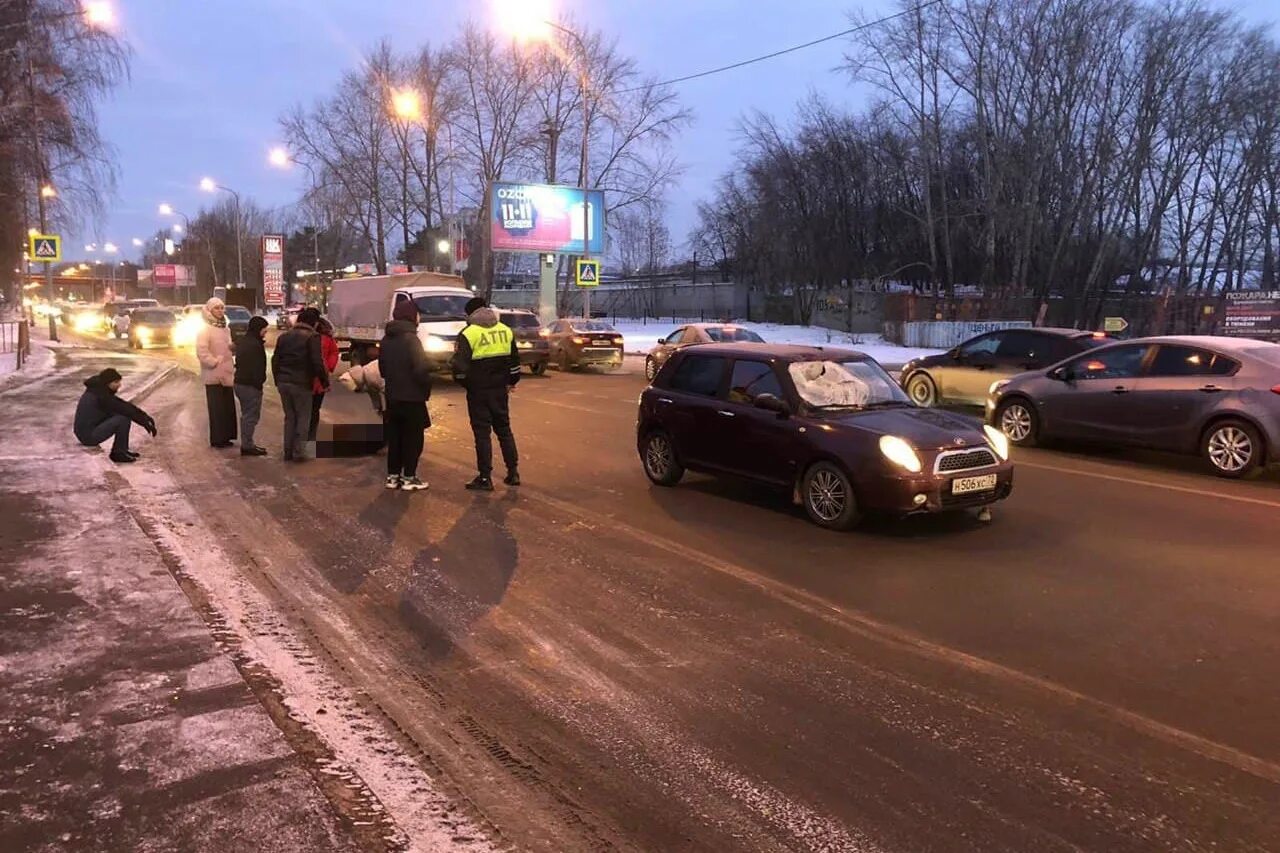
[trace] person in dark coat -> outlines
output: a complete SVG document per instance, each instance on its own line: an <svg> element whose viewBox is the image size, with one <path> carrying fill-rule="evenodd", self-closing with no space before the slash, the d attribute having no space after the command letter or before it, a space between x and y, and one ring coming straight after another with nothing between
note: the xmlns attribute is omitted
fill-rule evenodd
<svg viewBox="0 0 1280 853"><path fill-rule="evenodd" d="M392 320L386 324L377 363L385 388L385 429L387 441L387 471L386 488L413 491L426 489L429 485L416 475L424 444L424 432L430 425L427 403L430 397L432 384L430 366L417 331L419 316L418 310L412 301L405 300L395 306Z"/></svg>
<svg viewBox="0 0 1280 853"><path fill-rule="evenodd" d="M154 419L139 407L116 396L122 384L122 375L113 368L108 368L84 381L85 389L77 405L74 418L73 431L78 441L84 446L93 447L114 436L114 440L109 457L113 462L124 464L135 462L139 455L129 449L129 435L132 423L136 423L154 437L158 432Z"/></svg>
<svg viewBox="0 0 1280 853"><path fill-rule="evenodd" d="M452 367L455 380L465 388L469 417L475 441L478 476L465 486L469 490L492 491L492 433L497 435L507 473L504 483L512 487L520 484L517 446L510 426L509 395L520 379L520 360L515 336L511 329L499 321L498 315L481 296L467 301L468 324L458 335Z"/></svg>
<svg viewBox="0 0 1280 853"><path fill-rule="evenodd" d="M241 456L265 456L268 450L256 444L254 437L256 427L260 420L264 384L266 380L267 364L265 349L265 340L268 324L267 320L260 316L253 316L249 322L246 333L238 341L235 348L234 392L240 406L241 416Z"/></svg>
<svg viewBox="0 0 1280 853"><path fill-rule="evenodd" d="M284 411L284 461L304 461L314 382L318 379L322 388L327 391L329 386L329 375L323 360L320 337L315 330L321 316L316 308L308 307L301 311L290 330L278 338L271 362L272 373L279 393Z"/></svg>

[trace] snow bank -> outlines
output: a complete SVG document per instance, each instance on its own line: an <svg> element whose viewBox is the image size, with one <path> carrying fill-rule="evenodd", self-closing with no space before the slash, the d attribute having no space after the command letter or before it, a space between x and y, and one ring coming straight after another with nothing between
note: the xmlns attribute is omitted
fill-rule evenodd
<svg viewBox="0 0 1280 853"><path fill-rule="evenodd" d="M783 344L844 346L863 352L886 365L898 366L914 358L935 354L941 350L903 347L885 341L879 334L855 334L851 336L847 333L818 327L734 321L734 325L757 332L766 342ZM642 320L619 318L614 325L624 335L627 354L646 354L654 348L659 340L684 325L699 320L673 321Z"/></svg>

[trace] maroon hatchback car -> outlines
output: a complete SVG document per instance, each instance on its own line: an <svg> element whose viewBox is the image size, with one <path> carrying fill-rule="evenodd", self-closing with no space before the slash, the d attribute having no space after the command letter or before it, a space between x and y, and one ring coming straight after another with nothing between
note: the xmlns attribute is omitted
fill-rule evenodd
<svg viewBox="0 0 1280 853"><path fill-rule="evenodd" d="M957 414L917 407L874 359L853 350L761 344L719 344L684 348L672 356L640 399L637 444L645 473L655 485L675 486L686 469L745 478L787 488L816 524L833 529L852 528L867 511L900 516L987 507L1011 494L1013 471L1007 439L1000 432Z"/></svg>

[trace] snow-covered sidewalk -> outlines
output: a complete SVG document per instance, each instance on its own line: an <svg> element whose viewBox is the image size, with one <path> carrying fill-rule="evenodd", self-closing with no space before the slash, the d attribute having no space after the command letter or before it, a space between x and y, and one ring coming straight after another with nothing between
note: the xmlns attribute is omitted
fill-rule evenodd
<svg viewBox="0 0 1280 853"><path fill-rule="evenodd" d="M836 346L855 349L868 355L887 366L899 366L914 358L935 354L940 350L902 347L885 341L879 334L854 334L819 327L736 321L732 325L750 330L761 336L766 342L782 344ZM659 341L685 324L701 322L695 319L677 321L665 320L646 320L619 318L613 326L624 336L626 353L638 355L648 354Z"/></svg>

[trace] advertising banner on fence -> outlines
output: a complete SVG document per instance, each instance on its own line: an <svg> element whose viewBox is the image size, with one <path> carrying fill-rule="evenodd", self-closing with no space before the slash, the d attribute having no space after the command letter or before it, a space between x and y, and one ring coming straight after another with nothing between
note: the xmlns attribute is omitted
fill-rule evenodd
<svg viewBox="0 0 1280 853"><path fill-rule="evenodd" d="M490 213L491 229L491 248L495 251L522 252L549 252L583 255L583 191L579 188L554 185L515 183L494 183ZM604 214L603 191L587 190L589 229L589 254L603 254Z"/></svg>
<svg viewBox="0 0 1280 853"><path fill-rule="evenodd" d="M284 237L280 235L264 235L262 239L263 283L263 304L267 306L283 306L285 302L285 282L283 264Z"/></svg>
<svg viewBox="0 0 1280 853"><path fill-rule="evenodd" d="M1226 302L1221 331L1225 336L1253 338L1266 341L1280 342L1280 291L1235 291L1225 294Z"/></svg>

